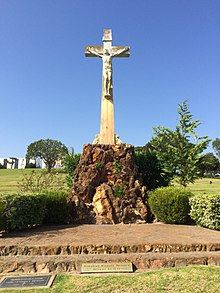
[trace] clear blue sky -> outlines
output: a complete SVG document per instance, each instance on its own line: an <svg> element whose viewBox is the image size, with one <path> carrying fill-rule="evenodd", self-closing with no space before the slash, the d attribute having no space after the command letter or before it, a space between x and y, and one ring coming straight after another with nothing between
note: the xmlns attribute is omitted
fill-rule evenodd
<svg viewBox="0 0 220 293"><path fill-rule="evenodd" d="M91 142L99 131L101 94L101 58L85 58L84 53L84 45L102 45L103 29L113 29L113 45L131 46L131 58L118 58L113 61L113 75L115 114L115 130L120 136L122 141L137 146L143 145L149 141L153 134L152 127L161 125L174 128L177 122L177 105L188 98L191 113L203 123L198 129L199 135L208 135L212 140L220 136L220 0L110 0L0 0L0 157L16 156L21 157L25 155L27 146L36 140L48 138L59 140L68 146L73 146L76 152L81 152L83 144Z"/></svg>

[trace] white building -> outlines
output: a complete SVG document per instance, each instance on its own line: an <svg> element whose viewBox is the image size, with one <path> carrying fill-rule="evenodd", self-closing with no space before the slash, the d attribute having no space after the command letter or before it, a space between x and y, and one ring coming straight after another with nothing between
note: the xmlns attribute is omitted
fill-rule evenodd
<svg viewBox="0 0 220 293"><path fill-rule="evenodd" d="M9 158L0 158L0 164L5 167L3 168L10 169L23 169L26 167L27 163L36 164L36 168L46 168L45 163L41 160L43 159L37 158L36 160L32 159L27 160L26 158L21 158L11 157Z"/></svg>

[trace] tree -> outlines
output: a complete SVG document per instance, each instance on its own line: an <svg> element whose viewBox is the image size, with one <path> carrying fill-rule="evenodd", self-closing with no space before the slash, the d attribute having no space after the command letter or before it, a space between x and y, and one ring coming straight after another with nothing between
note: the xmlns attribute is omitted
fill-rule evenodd
<svg viewBox="0 0 220 293"><path fill-rule="evenodd" d="M196 179L200 177L199 165L199 161L202 155L202 153L207 147L210 141L207 136L199 137L195 130L202 123L198 120L192 120L193 116L188 110L189 106L187 101L184 101L183 104L179 104L178 112L179 116L179 123L174 131L168 128L159 126L159 127L154 128L154 132L155 136L152 138L151 143L155 151L158 158L162 163L165 172L170 173L177 177L177 181L184 187L186 187L188 183L193 183Z"/></svg>
<svg viewBox="0 0 220 293"><path fill-rule="evenodd" d="M53 167L54 167L57 160L60 160L64 158L67 153L68 155L68 150L66 146L59 141L50 139L44 139L46 140L41 139L32 143L28 146L27 151L26 158L29 159L34 158L34 159L38 158L38 157L42 159L46 166L48 170L49 173Z"/></svg>
<svg viewBox="0 0 220 293"><path fill-rule="evenodd" d="M201 175L204 176L214 177L216 174L216 173L220 172L220 163L217 157L212 153L208 153L204 155L203 155L200 160L199 163L199 167L201 171Z"/></svg>
<svg viewBox="0 0 220 293"><path fill-rule="evenodd" d="M162 186L168 186L169 183L171 179L172 179L170 175L163 171L163 169L161 163L154 152L150 150L145 147L136 147L135 150L135 163L141 175L143 185L147 187L148 190L152 190Z"/></svg>
<svg viewBox="0 0 220 293"><path fill-rule="evenodd" d="M219 159L220 159L220 138L216 138L212 143L212 146L215 152Z"/></svg>
<svg viewBox="0 0 220 293"><path fill-rule="evenodd" d="M70 153L65 156L63 163L64 169L67 174L66 179L67 184L69 189L71 189L72 185L72 182L75 170L78 164L81 157L81 154L72 154Z"/></svg>

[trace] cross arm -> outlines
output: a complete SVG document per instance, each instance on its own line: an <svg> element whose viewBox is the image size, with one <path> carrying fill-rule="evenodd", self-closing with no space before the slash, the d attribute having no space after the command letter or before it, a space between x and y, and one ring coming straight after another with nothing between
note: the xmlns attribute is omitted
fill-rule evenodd
<svg viewBox="0 0 220 293"><path fill-rule="evenodd" d="M126 46L114 46L111 48L112 56L115 57L129 57L130 55L130 47Z"/></svg>
<svg viewBox="0 0 220 293"><path fill-rule="evenodd" d="M85 49L85 56L88 57L102 57L103 53L103 47L101 46L86 46Z"/></svg>

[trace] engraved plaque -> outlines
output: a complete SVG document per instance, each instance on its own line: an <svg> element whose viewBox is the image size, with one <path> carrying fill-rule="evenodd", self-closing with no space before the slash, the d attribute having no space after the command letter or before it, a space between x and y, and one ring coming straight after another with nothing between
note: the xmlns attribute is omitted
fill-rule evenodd
<svg viewBox="0 0 220 293"><path fill-rule="evenodd" d="M49 288L52 284L55 278L55 275L31 275L29 276L8 276L3 278L0 283L0 289L18 289L23 288L21 289L40 288Z"/></svg>
<svg viewBox="0 0 220 293"><path fill-rule="evenodd" d="M81 273L118 273L116 272L122 273L129 272L133 272L133 267L132 263L128 262L121 262L117 263L83 263L81 269Z"/></svg>

